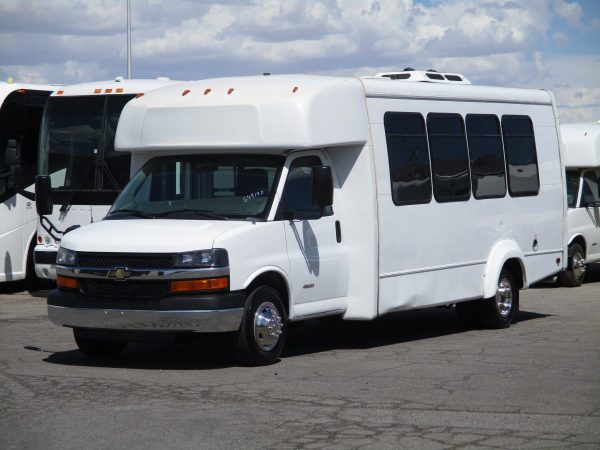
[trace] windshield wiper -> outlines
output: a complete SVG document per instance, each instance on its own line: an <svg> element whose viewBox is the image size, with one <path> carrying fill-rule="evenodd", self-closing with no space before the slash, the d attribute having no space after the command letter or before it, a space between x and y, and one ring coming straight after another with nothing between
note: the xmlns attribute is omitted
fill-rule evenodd
<svg viewBox="0 0 600 450"><path fill-rule="evenodd" d="M109 213L109 216L119 213L127 214L142 218L146 218L153 219L157 217L156 215L149 214L142 211L137 210L133 209L129 209L123 208L125 209L118 209L113 211Z"/></svg>
<svg viewBox="0 0 600 450"><path fill-rule="evenodd" d="M208 210L186 208L182 209L170 210L166 211L156 214L156 217L163 217L180 214L184 215L199 216L213 219L222 220L228 220L228 217L213 212Z"/></svg>

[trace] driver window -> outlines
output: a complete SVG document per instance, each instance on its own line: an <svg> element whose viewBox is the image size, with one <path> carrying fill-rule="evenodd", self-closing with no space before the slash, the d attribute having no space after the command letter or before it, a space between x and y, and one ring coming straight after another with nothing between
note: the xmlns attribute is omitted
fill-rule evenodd
<svg viewBox="0 0 600 450"><path fill-rule="evenodd" d="M321 215L319 208L313 205L312 192L312 167L318 166L322 165L321 159L317 156L313 156L298 157L291 163L285 184L279 209L277 215L278 220L283 218L285 212L289 211L300 212L302 219L309 220L319 218ZM331 206L324 209L322 216L333 215L333 210Z"/></svg>
<svg viewBox="0 0 600 450"><path fill-rule="evenodd" d="M582 204L581 206L585 207L589 203L596 203L600 202L600 198L599 185L598 177L596 173L592 171L585 171L583 177L583 185Z"/></svg>

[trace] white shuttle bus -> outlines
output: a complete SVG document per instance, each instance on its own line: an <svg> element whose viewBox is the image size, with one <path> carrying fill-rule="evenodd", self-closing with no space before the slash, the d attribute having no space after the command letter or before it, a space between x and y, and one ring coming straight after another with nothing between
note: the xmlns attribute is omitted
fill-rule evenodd
<svg viewBox="0 0 600 450"><path fill-rule="evenodd" d="M35 245L37 218L35 207L34 180L36 172L37 153L40 123L45 102L55 86L45 85L0 82L0 282L28 279L33 282L35 278L33 262L33 249Z"/></svg>
<svg viewBox="0 0 600 450"><path fill-rule="evenodd" d="M519 308L519 290L564 269L566 255L563 222L566 210L556 107L550 92L472 85L461 75L412 71L357 78L292 75L213 79L160 89L126 104L117 130L116 149L132 153L132 177L103 221L75 230L63 237L57 259L58 288L48 296L48 316L54 324L73 328L77 345L88 356L116 355L131 341L180 333L237 332L236 355L246 364L269 364L278 358L284 344L288 322L337 314L345 319L368 320L391 312L456 303L459 316L468 326L500 328L510 326Z"/></svg>
<svg viewBox="0 0 600 450"><path fill-rule="evenodd" d="M130 80L118 77L113 80L87 83L65 86L55 91L48 100L42 121L39 151L38 174L51 176L52 202L56 207L51 215L42 217L37 229L37 245L35 249L35 272L41 279L56 279L55 266L57 249L64 232L75 227L98 221L103 218L120 191L130 179L130 154L114 151L114 138L119 118L124 105L132 99L153 89L175 83L167 78Z"/></svg>
<svg viewBox="0 0 600 450"><path fill-rule="evenodd" d="M587 264L600 261L600 123L588 123L584 124L564 124L560 126L562 139L564 146L568 205L567 222L568 264L567 270L560 274L560 280L565 286L574 287L581 285L584 279Z"/></svg>

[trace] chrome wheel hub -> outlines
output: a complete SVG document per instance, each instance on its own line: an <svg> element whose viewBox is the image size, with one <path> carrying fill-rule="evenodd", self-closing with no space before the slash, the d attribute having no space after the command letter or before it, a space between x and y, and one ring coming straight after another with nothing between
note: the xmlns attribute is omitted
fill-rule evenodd
<svg viewBox="0 0 600 450"><path fill-rule="evenodd" d="M270 351L276 346L282 333L283 325L282 320L278 313L277 309L273 303L269 302L262 302L254 316L254 334L255 340L259 347L264 351Z"/></svg>
<svg viewBox="0 0 600 450"><path fill-rule="evenodd" d="M572 270L574 275L577 280L581 279L585 273L586 269L585 262L583 257L584 256L579 253L575 253L573 256L572 263Z"/></svg>
<svg viewBox="0 0 600 450"><path fill-rule="evenodd" d="M507 278L503 278L499 280L497 293L496 294L496 306L499 314L504 318L508 317L512 309L513 301L513 294L511 284Z"/></svg>

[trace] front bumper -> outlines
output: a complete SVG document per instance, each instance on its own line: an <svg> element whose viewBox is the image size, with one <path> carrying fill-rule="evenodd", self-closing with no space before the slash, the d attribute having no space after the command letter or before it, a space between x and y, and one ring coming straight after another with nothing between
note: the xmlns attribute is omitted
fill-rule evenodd
<svg viewBox="0 0 600 450"><path fill-rule="evenodd" d="M38 245L34 251L34 255L35 271L38 278L47 279L56 280L56 260L57 250L54 248L46 248ZM44 250L40 250L41 247Z"/></svg>
<svg viewBox="0 0 600 450"><path fill-rule="evenodd" d="M85 296L77 292L54 290L48 295L48 317L56 325L75 328L132 331L181 332L229 332L238 330L243 316L245 296L241 291L217 294L190 296L172 296L147 300L106 298Z"/></svg>

